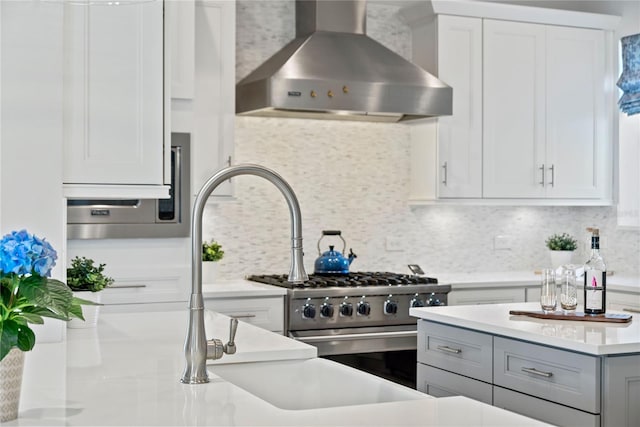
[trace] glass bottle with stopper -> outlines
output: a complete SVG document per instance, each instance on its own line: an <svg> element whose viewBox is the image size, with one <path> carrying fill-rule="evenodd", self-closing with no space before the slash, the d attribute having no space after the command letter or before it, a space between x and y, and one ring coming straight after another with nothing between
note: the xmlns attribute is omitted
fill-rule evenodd
<svg viewBox="0 0 640 427"><path fill-rule="evenodd" d="M586 228L592 233L591 242L591 255L584 265L584 310L585 314L596 315L605 313L606 309L606 265L603 258L600 253L599 234L599 229L595 228Z"/></svg>

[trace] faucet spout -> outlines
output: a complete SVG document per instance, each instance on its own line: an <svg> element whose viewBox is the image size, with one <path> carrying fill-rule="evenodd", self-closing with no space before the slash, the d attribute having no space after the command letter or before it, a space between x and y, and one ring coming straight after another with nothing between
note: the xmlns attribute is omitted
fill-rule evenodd
<svg viewBox="0 0 640 427"><path fill-rule="evenodd" d="M297 198L289 184L279 175L273 171L260 165L246 164L229 166L219 171L210 177L197 194L193 209L191 237L192 241L192 288L189 306L189 323L185 346L186 367L180 382L190 384L208 383L208 375L206 370L207 344L204 323L204 304L202 294L202 272L201 268L202 250L202 219L206 202L212 192L221 184L232 177L240 175L252 175L262 177L276 186L284 196L288 205L291 219L291 239L292 243L290 272L288 280L293 283L302 283L309 279L303 264L301 212Z"/></svg>

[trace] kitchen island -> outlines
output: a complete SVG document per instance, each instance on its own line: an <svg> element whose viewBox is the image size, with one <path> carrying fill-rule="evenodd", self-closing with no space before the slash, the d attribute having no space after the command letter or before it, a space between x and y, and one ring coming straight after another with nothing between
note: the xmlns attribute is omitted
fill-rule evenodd
<svg viewBox="0 0 640 427"><path fill-rule="evenodd" d="M68 330L66 342L57 343L37 343L33 351L27 354L19 418L5 425L306 425L455 425L459 426L542 425L537 421L463 397L438 399L407 389L412 396L409 400L380 403L293 410L274 405L214 373L216 369L233 365L249 369L265 361L283 361L313 360L317 354L315 348L243 322L239 325L236 338L237 353L209 363L210 383L200 385L185 385L178 382L184 367L183 344L187 321L187 310L180 312L103 313L96 328ZM227 317L213 312L207 312L206 321L207 335L226 341L229 327ZM300 394L317 393L318 399L336 392L331 389L315 390L311 380L300 388ZM372 376L369 380L382 384L384 380ZM280 391L274 386L273 394Z"/></svg>
<svg viewBox="0 0 640 427"><path fill-rule="evenodd" d="M557 425L627 426L640 426L640 408L637 403L640 399L640 319L634 317L630 323L613 323L540 319L509 315L510 310L536 311L540 308L538 303L520 303L417 308L410 309L411 315L418 317L418 388L436 396L463 395Z"/></svg>

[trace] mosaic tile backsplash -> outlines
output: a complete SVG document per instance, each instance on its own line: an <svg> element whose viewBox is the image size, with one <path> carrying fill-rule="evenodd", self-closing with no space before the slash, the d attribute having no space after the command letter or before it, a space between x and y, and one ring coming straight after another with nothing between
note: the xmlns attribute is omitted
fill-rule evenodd
<svg viewBox="0 0 640 427"><path fill-rule="evenodd" d="M357 256L351 267L352 271L365 270L408 272L407 263L418 263L428 272L481 272L540 269L550 262L544 240L552 233L567 232L579 239L580 246L572 262L583 262L589 254L587 226L598 226L601 230L602 252L610 269L619 274L640 275L640 235L638 231L617 229L615 207L410 206L407 202L409 181L409 129L407 125L313 120L236 117L235 138L235 161L257 163L273 169L285 178L296 192L302 209L306 269L311 272L318 253L317 243L323 229L339 229ZM204 224L205 238L216 237L227 253L218 270L221 278L233 279L255 273L287 273L290 261L290 219L284 198L271 184L257 177L236 177L234 201L207 205ZM237 0L237 80L241 79L295 36L293 1L255 1ZM408 59L411 51L410 29L399 20L396 6L385 4L368 4L367 34ZM507 236L509 249L494 250L495 236ZM324 252L331 243L341 249L341 241L325 237L320 248Z"/></svg>

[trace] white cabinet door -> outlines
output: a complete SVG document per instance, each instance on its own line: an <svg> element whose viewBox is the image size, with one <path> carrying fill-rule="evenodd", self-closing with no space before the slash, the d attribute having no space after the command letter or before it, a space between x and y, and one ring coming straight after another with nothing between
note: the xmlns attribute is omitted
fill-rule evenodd
<svg viewBox="0 0 640 427"><path fill-rule="evenodd" d="M611 196L605 191L611 187L611 151L606 147L609 143L607 122L601 119L606 116L603 86L605 79L605 64L604 33L599 30L546 26L546 162L546 183L547 197L560 198L604 198Z"/></svg>
<svg viewBox="0 0 640 427"><path fill-rule="evenodd" d="M545 26L515 22L484 20L484 60L483 81L484 86L483 109L484 114L483 135L483 191L484 197L495 198L537 198L545 196L545 183L544 178L545 166Z"/></svg>
<svg viewBox="0 0 640 427"><path fill-rule="evenodd" d="M636 293L631 293L612 291L610 290L606 292L606 299L607 309L614 310L630 310L636 313L640 313L640 294Z"/></svg>
<svg viewBox="0 0 640 427"><path fill-rule="evenodd" d="M163 1L125 2L119 4L86 2L68 2L64 3L65 23L64 137L65 141L64 184L120 184L163 185Z"/></svg>
<svg viewBox="0 0 640 427"><path fill-rule="evenodd" d="M448 295L448 305L466 305L489 304L494 304L520 302L526 301L526 289L523 285L522 287L506 287L498 289L496 288L453 289Z"/></svg>
<svg viewBox="0 0 640 427"><path fill-rule="evenodd" d="M612 184L611 170L610 124L607 118L605 33L599 30L484 20L484 172L484 197L580 199L610 199Z"/></svg>
<svg viewBox="0 0 640 427"><path fill-rule="evenodd" d="M195 92L193 107L192 168L192 191L194 195L216 171L232 163L235 110L235 2L215 0L217 1L197 1L195 8ZM232 194L232 184L228 181L215 190L212 196L228 196Z"/></svg>
<svg viewBox="0 0 640 427"><path fill-rule="evenodd" d="M271 297L247 297L225 298L210 298L205 299L205 307L230 317L234 317L240 320L271 331L283 334L284 328L284 298L280 296L275 296Z"/></svg>
<svg viewBox="0 0 640 427"><path fill-rule="evenodd" d="M438 77L453 88L453 112L451 116L446 116L438 118L438 130L439 198L459 197L478 198L482 196L482 20L478 18L457 17L444 15L438 17Z"/></svg>
<svg viewBox="0 0 640 427"><path fill-rule="evenodd" d="M170 99L194 99L195 47L195 0L165 0L165 30L167 34L168 44L164 51L170 55L169 67L171 83L170 88Z"/></svg>

